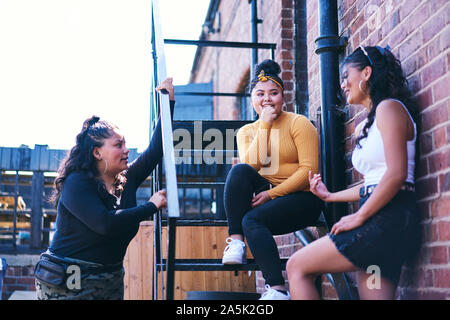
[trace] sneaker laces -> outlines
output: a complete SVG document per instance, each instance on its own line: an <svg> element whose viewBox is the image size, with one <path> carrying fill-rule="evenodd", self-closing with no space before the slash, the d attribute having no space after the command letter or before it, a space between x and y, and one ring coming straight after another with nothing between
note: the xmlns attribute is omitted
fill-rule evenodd
<svg viewBox="0 0 450 320"><path fill-rule="evenodd" d="M266 284L265 287L266 291L261 295L261 298L267 297L266 296L275 293L273 292L277 290L271 288L270 285Z"/></svg>
<svg viewBox="0 0 450 320"><path fill-rule="evenodd" d="M270 287L270 285L266 284L265 287L266 291L261 295L261 298L267 297L268 295L272 295L277 294L275 295L281 294L289 297L289 294L285 294L277 290Z"/></svg>
<svg viewBox="0 0 450 320"><path fill-rule="evenodd" d="M225 252L233 250L240 249L245 247L245 243L237 239L234 239L230 237L229 236L226 240L227 245L224 251Z"/></svg>

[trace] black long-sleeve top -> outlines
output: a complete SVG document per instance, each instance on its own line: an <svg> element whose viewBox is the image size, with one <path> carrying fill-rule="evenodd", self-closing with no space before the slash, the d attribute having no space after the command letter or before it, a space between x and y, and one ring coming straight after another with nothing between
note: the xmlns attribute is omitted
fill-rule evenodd
<svg viewBox="0 0 450 320"><path fill-rule="evenodd" d="M158 209L151 201L137 207L136 192L141 183L147 178L163 156L161 125L159 121L147 149L134 161L130 165L126 172L126 182L119 202L116 197L106 192L99 190L97 181L89 177L86 172L73 172L66 179L63 186L57 208L56 230L49 248L51 252L60 257L68 257L103 264L113 264L123 261L128 245L138 231L140 222L147 219ZM171 101L170 105L172 116L175 102Z"/></svg>

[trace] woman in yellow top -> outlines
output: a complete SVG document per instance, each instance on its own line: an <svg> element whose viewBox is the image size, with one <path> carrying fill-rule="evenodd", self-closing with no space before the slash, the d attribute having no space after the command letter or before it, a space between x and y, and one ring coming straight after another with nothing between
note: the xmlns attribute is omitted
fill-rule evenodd
<svg viewBox="0 0 450 320"><path fill-rule="evenodd" d="M266 281L266 290L261 300L286 300L290 298L285 286L279 254L273 236L292 232L315 223L322 209L323 202L309 191L308 171L318 172L318 134L311 122L304 116L288 112L282 111L284 86L278 75L280 71L279 65L271 60L265 60L256 67L256 75L250 84L251 104L259 116L258 120L241 128L236 135L241 164L233 166L228 175L224 195L224 205L228 220L230 237L226 239L228 245L224 251L223 264L241 264L245 262L245 237L252 253L261 270Z"/></svg>

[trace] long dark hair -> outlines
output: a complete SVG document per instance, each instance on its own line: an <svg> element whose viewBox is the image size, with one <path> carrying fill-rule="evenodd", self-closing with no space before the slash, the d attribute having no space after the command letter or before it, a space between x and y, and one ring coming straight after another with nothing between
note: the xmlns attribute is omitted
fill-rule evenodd
<svg viewBox="0 0 450 320"><path fill-rule="evenodd" d="M105 195L106 188L103 182L99 177L100 174L97 167L97 161L93 155L94 148L103 146L104 140L110 138L113 134L113 130L118 128L116 126L106 121L102 120L97 116L93 116L84 121L81 132L76 137L76 144L70 151L64 160L60 164L57 177L54 181L54 189L49 201L57 206L65 180L72 172L85 172L91 178L95 179L99 191L101 195ZM126 181L125 175L121 173L116 177L115 184L115 190L116 196L120 194Z"/></svg>
<svg viewBox="0 0 450 320"><path fill-rule="evenodd" d="M372 73L368 81L369 93L373 105L368 115L368 120L362 130L361 134L356 140L356 146L361 147L359 143L362 139L366 138L369 130L375 120L376 110L380 102L389 98L393 98L401 101L405 104L415 123L418 124L417 117L418 117L416 105L409 90L407 80L403 73L400 62L391 52L388 48L382 48L378 47L359 47L351 54L344 59L343 65L349 65L356 68L361 71L369 65L372 69Z"/></svg>

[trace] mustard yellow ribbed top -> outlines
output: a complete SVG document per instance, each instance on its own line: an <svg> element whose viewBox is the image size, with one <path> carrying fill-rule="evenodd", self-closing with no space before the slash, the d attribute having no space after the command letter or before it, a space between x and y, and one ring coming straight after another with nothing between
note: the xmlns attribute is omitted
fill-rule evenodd
<svg viewBox="0 0 450 320"><path fill-rule="evenodd" d="M272 199L278 197L297 191L309 191L309 184L308 173L310 170L314 173L318 173L318 153L319 143L317 130L305 116L289 112L282 112L278 118L270 126L268 123L258 120L253 123L244 126L237 132L237 141L239 154L241 163L246 163L250 165L264 177L271 182L274 187L268 191L269 194Z"/></svg>

